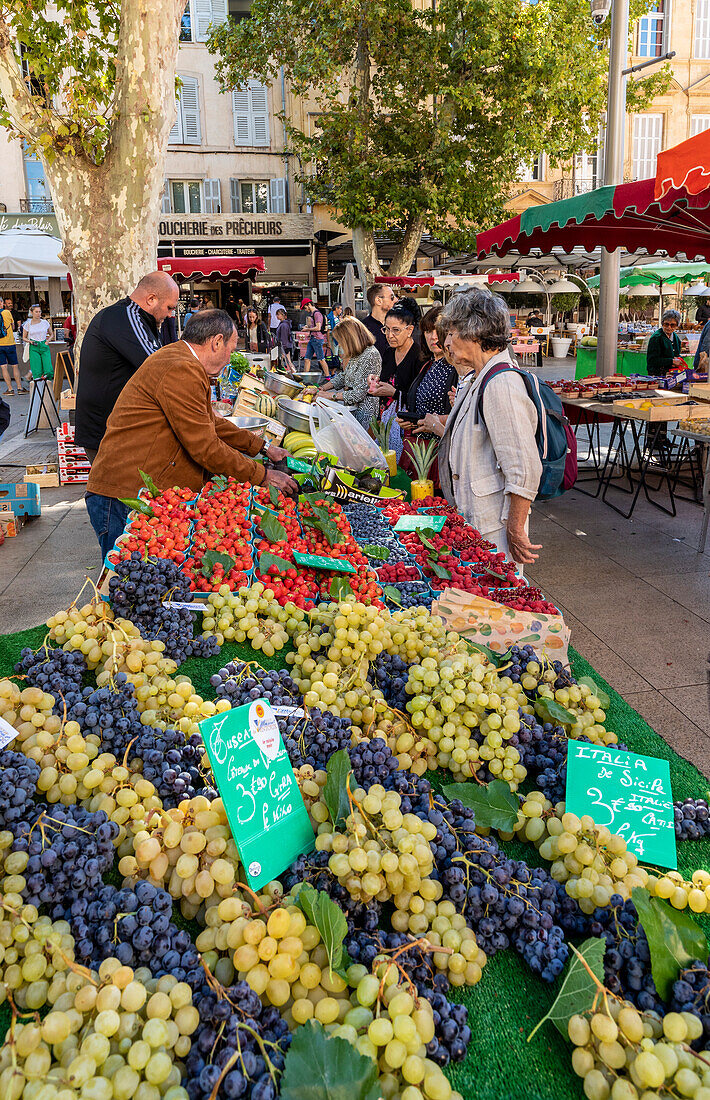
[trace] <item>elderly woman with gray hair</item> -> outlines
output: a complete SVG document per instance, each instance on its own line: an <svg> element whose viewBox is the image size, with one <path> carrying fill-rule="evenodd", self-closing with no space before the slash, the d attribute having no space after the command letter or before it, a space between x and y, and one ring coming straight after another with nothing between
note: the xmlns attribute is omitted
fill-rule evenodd
<svg viewBox="0 0 710 1100"><path fill-rule="evenodd" d="M680 357L681 341L676 331L681 321L681 315L679 311L674 309L665 309L661 318L661 325L650 337L647 348L647 371L650 376L666 376L674 367L681 368L686 366L685 360Z"/></svg>
<svg viewBox="0 0 710 1100"><path fill-rule="evenodd" d="M439 317L439 325L446 333L445 346L459 377L455 401L442 435L438 458L440 483L445 496L479 532L520 565L533 563L541 546L532 544L527 533L530 505L537 495L542 469L535 436L539 417L507 348L510 338L509 311L504 299L479 288L454 295ZM503 365L506 369L496 373L486 382L494 367Z"/></svg>

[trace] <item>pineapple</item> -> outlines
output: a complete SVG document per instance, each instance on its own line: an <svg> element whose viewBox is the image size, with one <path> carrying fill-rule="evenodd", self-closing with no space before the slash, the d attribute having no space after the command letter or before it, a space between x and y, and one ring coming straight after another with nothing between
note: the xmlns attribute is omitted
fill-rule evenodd
<svg viewBox="0 0 710 1100"><path fill-rule="evenodd" d="M389 449L389 439L392 423L378 423L374 417L370 423L370 431L378 445L382 451L386 460L390 476L393 477L397 475L397 465L396 454L393 450Z"/></svg>
<svg viewBox="0 0 710 1100"><path fill-rule="evenodd" d="M436 437L426 442L413 440L410 444L410 453L417 477L411 483L411 495L412 501L434 495L434 488L433 481L427 478L437 454L439 441Z"/></svg>

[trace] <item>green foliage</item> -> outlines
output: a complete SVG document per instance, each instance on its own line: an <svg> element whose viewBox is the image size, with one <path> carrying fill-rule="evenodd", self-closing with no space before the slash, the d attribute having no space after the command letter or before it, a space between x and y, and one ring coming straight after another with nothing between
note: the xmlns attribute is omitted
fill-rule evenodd
<svg viewBox="0 0 710 1100"><path fill-rule="evenodd" d="M564 1038L568 1037L568 1023L572 1015L588 1011L593 1005L603 984L604 970L603 964L605 947L604 939L592 938L583 942L578 950L572 945L573 955L570 959L557 998L548 1012L539 1022L528 1037L529 1042L542 1024L549 1020L558 1030Z"/></svg>
<svg viewBox="0 0 710 1100"><path fill-rule="evenodd" d="M573 311L578 306L580 299L580 293L568 292L570 293L560 293L552 295L551 300L551 306L554 311L565 313Z"/></svg>
<svg viewBox="0 0 710 1100"><path fill-rule="evenodd" d="M544 150L555 163L569 158L572 153L592 149L606 103L607 27L594 28L586 0L540 0L536 5L512 0L444 0L420 10L408 0L339 0L331 5L314 0L253 0L250 17L216 29L209 43L223 88L238 86L253 77L265 79L275 76L282 64L296 94L309 94L319 110L317 131L306 136L289 122L290 143L301 162L301 178L312 198L335 207L345 225L396 236L421 224L445 239L457 236L461 248L474 227L500 218L507 195L521 164ZM629 102L636 108L648 90L656 91L665 78L660 75L629 83ZM632 22L648 5L634 0Z"/></svg>

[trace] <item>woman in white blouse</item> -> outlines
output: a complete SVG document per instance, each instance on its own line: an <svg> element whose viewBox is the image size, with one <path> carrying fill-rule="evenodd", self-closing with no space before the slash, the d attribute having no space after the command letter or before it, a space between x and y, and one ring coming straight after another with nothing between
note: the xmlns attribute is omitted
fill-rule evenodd
<svg viewBox="0 0 710 1100"><path fill-rule="evenodd" d="M528 396L524 382L515 369L501 371L487 382L480 410L481 385L489 371L499 363L516 367L507 350L510 338L509 311L504 300L486 290L477 288L454 295L440 315L439 323L446 333L445 345L460 379L454 405L443 433L438 456L440 484L445 497L458 508L467 521L520 565L533 563L541 546L532 544L527 534L530 505L537 495L542 468L535 438L538 418L536 408Z"/></svg>
<svg viewBox="0 0 710 1100"><path fill-rule="evenodd" d="M42 308L39 304L31 305L29 319L22 324L23 342L29 344L29 362L32 379L53 378L53 373L50 348L47 343L51 330L50 324L46 319L42 319Z"/></svg>

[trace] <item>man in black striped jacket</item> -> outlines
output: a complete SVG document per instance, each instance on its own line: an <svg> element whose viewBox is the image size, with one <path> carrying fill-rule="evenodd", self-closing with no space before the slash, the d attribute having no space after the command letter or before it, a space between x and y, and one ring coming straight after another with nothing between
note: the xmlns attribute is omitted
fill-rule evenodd
<svg viewBox="0 0 710 1100"><path fill-rule="evenodd" d="M77 390L75 432L75 444L85 449L90 462L93 462L106 429L107 420L122 389L146 358L161 347L160 326L165 319L174 315L179 296L178 284L165 272L155 271L144 276L129 296L99 311L91 320L81 343Z"/></svg>

